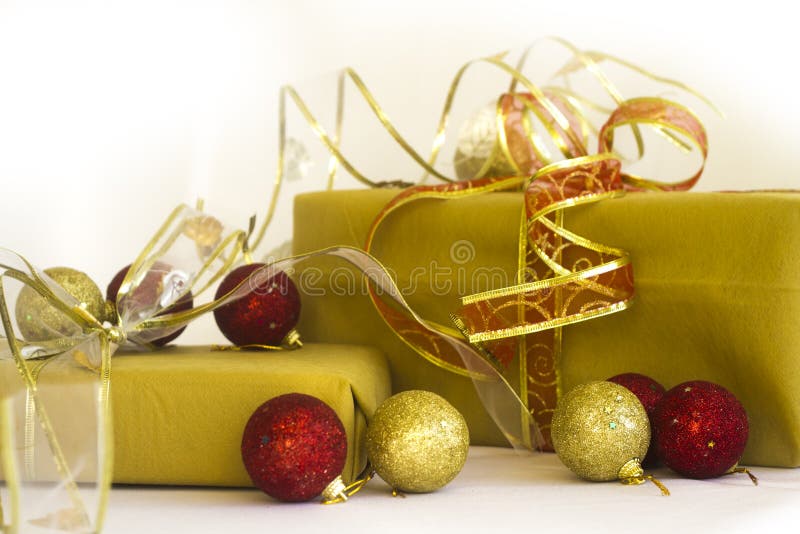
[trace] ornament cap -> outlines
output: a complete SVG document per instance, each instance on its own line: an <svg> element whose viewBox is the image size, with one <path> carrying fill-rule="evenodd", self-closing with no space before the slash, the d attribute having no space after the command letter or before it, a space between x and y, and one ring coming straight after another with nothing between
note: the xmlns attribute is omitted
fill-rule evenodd
<svg viewBox="0 0 800 534"><path fill-rule="evenodd" d="M649 481L658 487L664 496L669 496L670 492L660 481L651 475L646 475L642 467L640 458L633 458L624 464L619 470L618 477L623 484L628 485L639 485Z"/></svg>
<svg viewBox="0 0 800 534"><path fill-rule="evenodd" d="M107 321L104 321L102 325L105 332L107 333L109 341L119 346L123 345L127 340L127 335L125 331L121 327L114 325Z"/></svg>
<svg viewBox="0 0 800 534"><path fill-rule="evenodd" d="M375 473L369 464L360 478L346 487L344 484L340 475L338 476L325 488L321 494L323 498L322 505L335 504L347 501L347 499L359 491L371 480Z"/></svg>
<svg viewBox="0 0 800 534"><path fill-rule="evenodd" d="M643 477L644 472L639 458L633 458L624 464L619 470L618 477L624 484L641 484L645 481Z"/></svg>
<svg viewBox="0 0 800 534"><path fill-rule="evenodd" d="M291 348L302 348L303 344L300 338L300 334L298 333L296 329L292 328L286 335L281 343Z"/></svg>
<svg viewBox="0 0 800 534"><path fill-rule="evenodd" d="M331 504L335 502L340 502L347 501L348 497L346 490L347 488L344 483L342 477L339 475L328 484L321 494L324 504Z"/></svg>

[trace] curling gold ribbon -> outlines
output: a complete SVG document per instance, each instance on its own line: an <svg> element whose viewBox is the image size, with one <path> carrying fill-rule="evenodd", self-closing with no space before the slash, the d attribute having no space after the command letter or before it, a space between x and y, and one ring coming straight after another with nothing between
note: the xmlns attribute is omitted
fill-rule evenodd
<svg viewBox="0 0 800 534"><path fill-rule="evenodd" d="M340 72L336 92L336 116L333 134L328 133L296 89L288 85L281 88L279 96L278 129L278 160L275 178L266 213L251 243L251 249L258 249L274 217L284 180L286 157L286 111L289 101L298 110L309 128L330 154L327 188L332 190L338 166L344 168L358 181L370 187L407 186L412 184L394 178L372 179L360 171L340 149L344 117L344 106L349 82L368 106L381 126L403 152L415 162L423 172L419 184L432 176L446 183L459 181L437 170L435 166L445 141L451 112L460 86L466 73L476 65L489 65L511 78L511 87L508 94L519 100L498 105L497 120L501 134L506 131L504 113L517 113L533 147L541 147L528 116L521 111L526 110L542 124L548 135L567 158L588 154L585 148L590 122L582 111L579 97L562 88L552 87L540 88L531 82L521 71L534 44L525 51L516 68L504 61L507 52L466 62L456 72L449 87L436 129L429 157L425 157L402 135L362 78L354 69L347 67ZM619 103L624 100L596 63L603 59L619 63L647 77L679 88L702 99L702 95L679 82L658 76L611 56L588 55L567 41L559 38L547 38L563 46L595 76L607 92ZM549 158L541 157L541 166L552 162ZM522 86L527 93L517 93L516 86ZM505 151L509 150L508 143L501 143ZM515 172L516 175L533 174L529 172ZM512 158L507 162L513 166L516 160ZM639 131L634 128L639 143Z"/></svg>
<svg viewBox="0 0 800 534"><path fill-rule="evenodd" d="M482 377L464 368L460 357L439 342L439 336L461 337L460 332L452 327L428 321L430 328L435 331L436 335L421 332L417 321L405 313L400 312L383 301L370 284L369 293L372 301L379 313L390 328L398 334L402 340L423 357L436 365L458 374L478 378ZM513 178L490 178L465 182L457 182L435 186L418 186L404 190L389 202L373 222L367 237L364 248L369 253L372 248L380 224L395 211L409 203L424 199L444 199L457 198L496 191L518 189L527 179ZM500 369L503 362L490 359L490 363Z"/></svg>
<svg viewBox="0 0 800 534"><path fill-rule="evenodd" d="M560 347L560 328L571 323L590 319L625 309L633 295L632 271L627 254L623 251L595 243L575 235L563 228L562 209L619 196L622 192L619 161L607 154L574 159L541 169L526 191L525 232L520 234L524 261L519 277L523 284L463 297L461 309L457 312L469 341L482 345L490 352L506 348L508 338L518 338L518 355L522 387L520 391L549 445L549 426L559 393L557 354Z"/></svg>

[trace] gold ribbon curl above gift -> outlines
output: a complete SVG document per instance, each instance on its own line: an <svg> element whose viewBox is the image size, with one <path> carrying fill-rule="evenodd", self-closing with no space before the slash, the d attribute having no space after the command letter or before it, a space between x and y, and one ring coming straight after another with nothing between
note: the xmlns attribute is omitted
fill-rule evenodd
<svg viewBox="0 0 800 534"><path fill-rule="evenodd" d="M546 39L566 48L572 57L556 75L566 77L581 70L589 73L613 102L613 106L603 106L573 91L568 84L539 88L522 73L536 44L525 50L514 66L507 62L507 53L471 61L459 68L448 90L429 157L422 156L399 132L360 76L351 69L344 69L339 76L335 133L329 134L294 88L284 87L280 95L279 164L269 210L255 241L256 246L265 233L279 199L285 163L287 101L292 101L329 154L327 189L331 189L339 165L368 187L410 186L398 180L367 178L341 150L346 83L350 81L382 127L423 172L418 184L401 191L374 220L364 247L368 253L379 238L380 224L407 203L423 200L464 198L504 190L525 191L520 225L516 285L463 297L460 310L453 310L453 326L424 321L390 299L386 299L370 284L370 295L377 311L393 331L420 356L443 368L472 378L489 413L514 446L550 448L549 425L558 396L561 330L564 326L624 310L634 297L633 270L626 251L592 242L565 229L564 212L569 208L622 195L626 191L678 191L690 189L700 178L708 151L706 132L700 120L686 107L662 98L625 99L600 67L601 61L618 65L645 77L692 95L716 111L713 105L696 91L677 81L661 77L613 56L593 51L583 51L561 38ZM478 63L495 68L510 80L509 88L460 135L454 161L456 176L450 176L434 168L445 142L450 114L466 72ZM632 132L639 159L645 154L642 128L648 128L685 153L697 148L702 159L699 169L687 179L665 183L623 171L622 158L614 150L615 132L624 126ZM481 391L487 381L496 381L494 374L476 371L448 341L464 339L498 373L505 374L515 360L520 378L519 388L512 393L523 408L517 422L508 420L509 410L497 410ZM598 128L590 118L592 112L606 116ZM588 147L594 135L598 142L595 156ZM547 141L560 152L560 158L551 156ZM430 176L444 184L424 185Z"/></svg>

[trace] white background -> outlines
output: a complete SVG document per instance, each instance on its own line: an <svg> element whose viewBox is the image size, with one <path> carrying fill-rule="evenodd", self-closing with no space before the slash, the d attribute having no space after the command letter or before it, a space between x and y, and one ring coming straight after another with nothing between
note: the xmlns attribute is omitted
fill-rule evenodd
<svg viewBox="0 0 800 534"><path fill-rule="evenodd" d="M347 65L356 67L409 139L423 152L428 151L449 79L463 62L550 35L561 35L583 48L605 51L689 84L706 94L726 115L724 121L693 100L709 130L711 155L699 190L798 187L798 106L796 17L777 1L710 3L699 2L495 1L312 2L219 1L52 2L0 0L0 245L19 251L40 267L67 265L86 271L103 287L117 269L129 262L165 215L178 203L206 196L208 209L232 225L244 226L249 215L266 211L276 162L277 96L280 84L296 80L322 94L321 107L333 112L334 70ZM408 161L357 134L349 146L360 154L368 170L382 178L407 178ZM271 228L267 245L274 246L291 236L290 203L286 197L278 219ZM296 190L322 188L325 162L316 164L306 179L290 186ZM209 322L191 326L182 341L207 341L218 338Z"/></svg>

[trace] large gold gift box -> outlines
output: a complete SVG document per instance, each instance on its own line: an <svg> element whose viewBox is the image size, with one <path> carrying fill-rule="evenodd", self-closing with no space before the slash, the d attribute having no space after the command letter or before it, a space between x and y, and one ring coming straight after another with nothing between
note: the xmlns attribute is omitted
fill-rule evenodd
<svg viewBox="0 0 800 534"><path fill-rule="evenodd" d="M603 379L622 372L643 372L669 387L690 379L712 380L734 392L749 414L750 436L743 464L800 466L800 193L753 192L749 193L637 193L565 211L565 227L583 237L628 251L633 260L636 296L629 310L564 328L561 360L558 364L562 392L588 380ZM494 193L453 200L418 200L392 213L378 231L373 252L393 273L411 305L421 316L447 325L462 295L513 284L517 265L519 224L523 206L522 193ZM332 258L306 263L298 278L304 292L304 309L299 328L307 339L375 345L388 355L395 390L415 388L437 391L448 399L466 416L474 444L506 444L504 439L479 402L470 379L440 368L417 355L386 326L371 304L362 278ZM298 254L334 245L363 246L373 219L398 191L374 190L315 192L295 197L294 252Z"/></svg>

